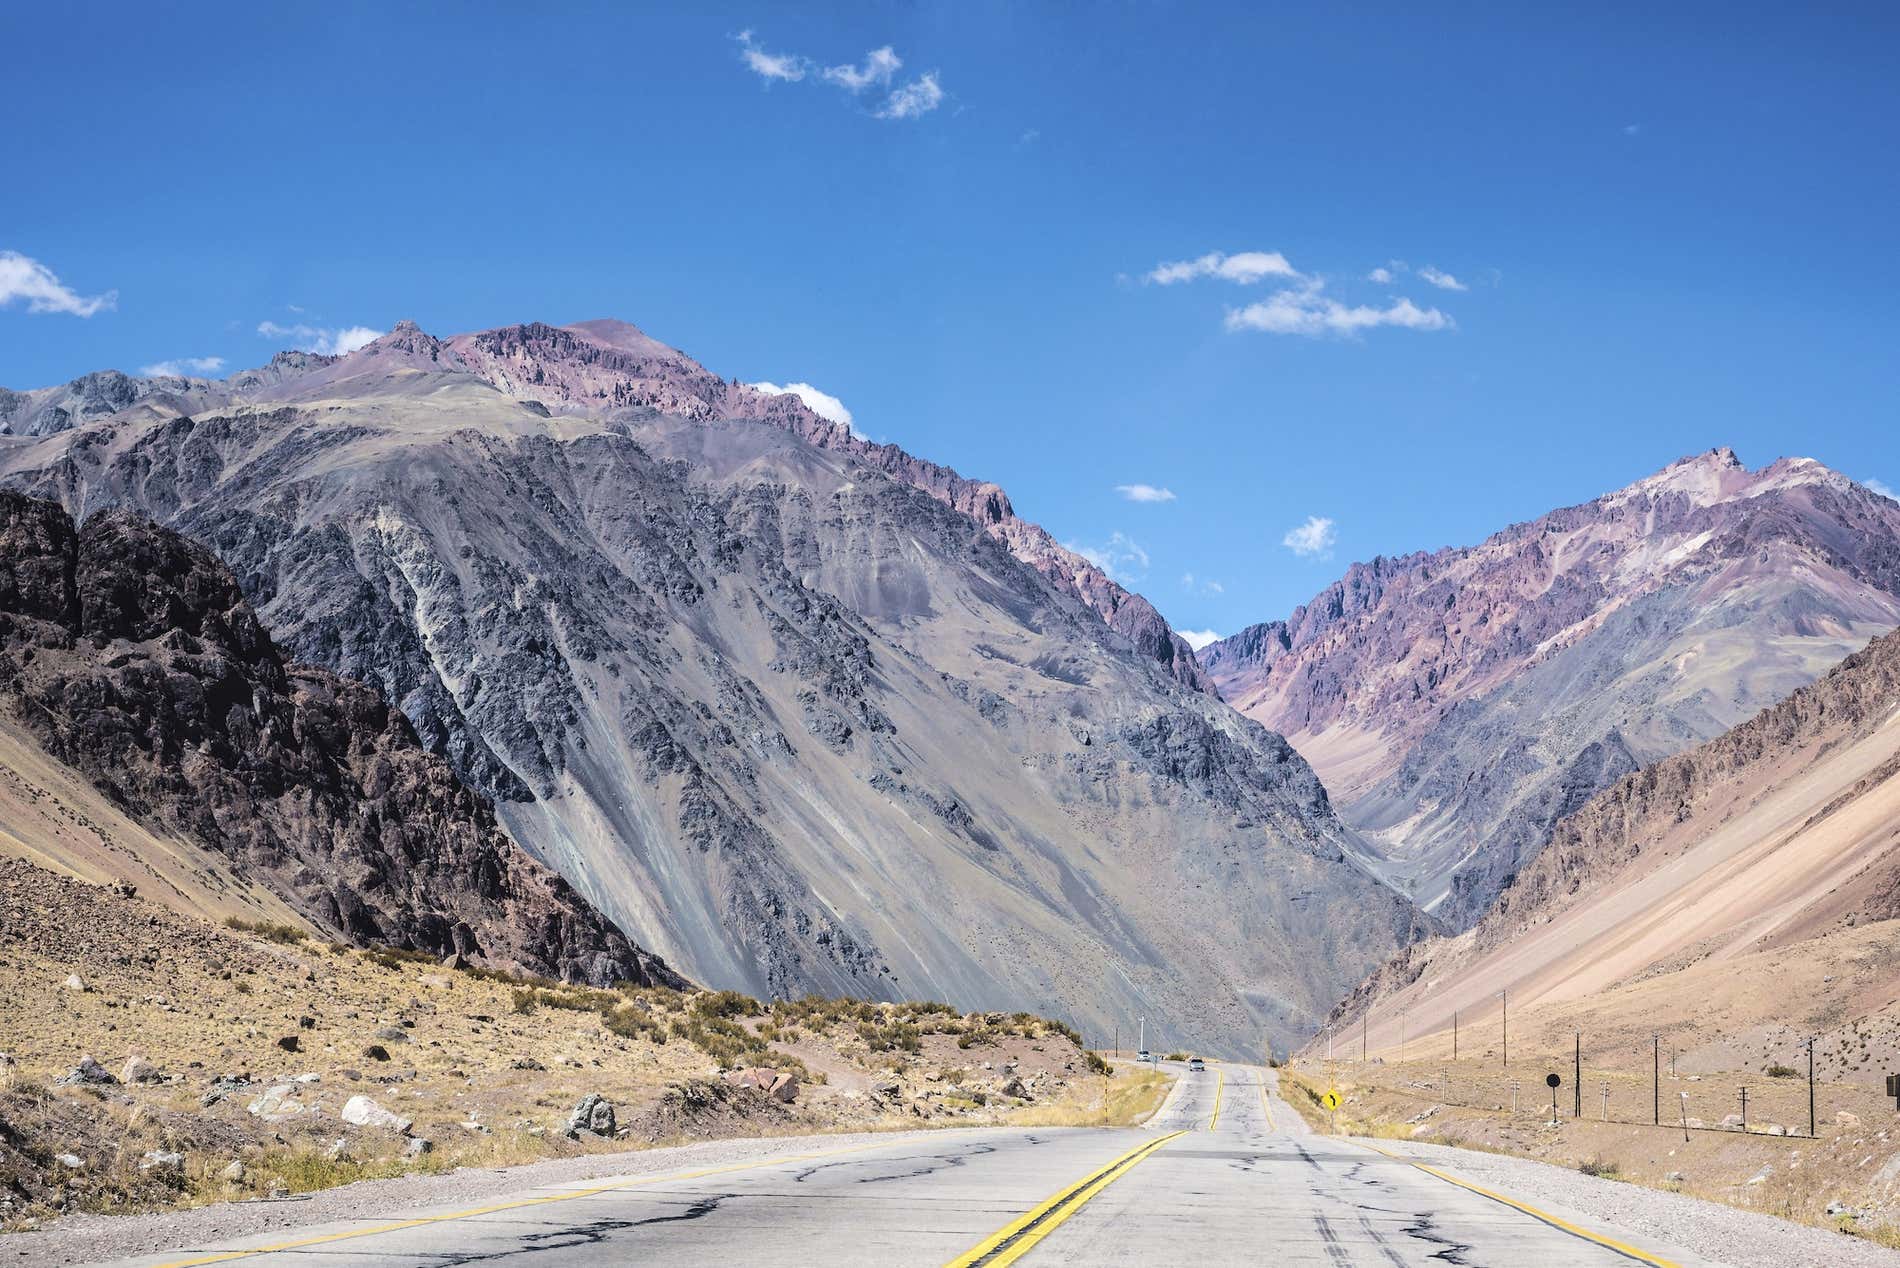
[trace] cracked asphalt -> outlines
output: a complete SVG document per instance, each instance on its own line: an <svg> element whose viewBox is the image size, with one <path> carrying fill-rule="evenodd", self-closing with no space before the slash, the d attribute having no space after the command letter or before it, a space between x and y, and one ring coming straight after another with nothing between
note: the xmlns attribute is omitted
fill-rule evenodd
<svg viewBox="0 0 1900 1268"><path fill-rule="evenodd" d="M758 1142L757 1155L711 1166L655 1170L531 1188L460 1206L414 1207L177 1247L122 1263L150 1266L227 1262L277 1267L660 1263L686 1265L933 1264L956 1263L1100 1264L1473 1265L1706 1265L1717 1262L1580 1214L1513 1207L1363 1144L1312 1135L1273 1089L1269 1070L1219 1065L1202 1074L1186 1074L1150 1125L1126 1129L979 1129L904 1133L832 1148L821 1142ZM995 1240L1029 1216L1029 1229Z"/></svg>

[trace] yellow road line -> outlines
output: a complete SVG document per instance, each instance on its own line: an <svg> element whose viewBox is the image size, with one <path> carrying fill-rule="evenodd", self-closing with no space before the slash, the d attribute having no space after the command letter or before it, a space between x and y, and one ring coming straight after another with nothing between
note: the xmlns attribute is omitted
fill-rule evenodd
<svg viewBox="0 0 1900 1268"><path fill-rule="evenodd" d="M1362 1141L1352 1141L1387 1157L1407 1164L1446 1182L1506 1205L1549 1225L1583 1239L1605 1247L1654 1268L1681 1268L1677 1263L1576 1225L1509 1196L1466 1181L1439 1169Z"/></svg>
<svg viewBox="0 0 1900 1268"><path fill-rule="evenodd" d="M1217 1071L1217 1086L1212 1115L1207 1129L1213 1131L1217 1123L1220 1111L1222 1090L1224 1085L1224 1071Z"/></svg>
<svg viewBox="0 0 1900 1268"><path fill-rule="evenodd" d="M1076 1184L1041 1203L964 1254L948 1262L945 1268L1000 1268L1015 1262L1101 1191L1140 1162L1186 1131L1176 1131L1158 1139L1139 1145Z"/></svg>
<svg viewBox="0 0 1900 1268"><path fill-rule="evenodd" d="M665 1175L637 1178L544 1196L512 1200L436 1216L421 1217L342 1232L318 1235L253 1248L222 1252L164 1263L156 1268L182 1268L231 1261L257 1255L382 1234L498 1212L573 1200L613 1191L853 1153L910 1142L879 1141L851 1147L786 1156L749 1163L739 1163Z"/></svg>
<svg viewBox="0 0 1900 1268"><path fill-rule="evenodd" d="M1261 1097L1268 1126L1270 1131L1278 1131L1272 1114L1270 1105L1269 1086L1265 1073L1263 1071L1261 1085Z"/></svg>

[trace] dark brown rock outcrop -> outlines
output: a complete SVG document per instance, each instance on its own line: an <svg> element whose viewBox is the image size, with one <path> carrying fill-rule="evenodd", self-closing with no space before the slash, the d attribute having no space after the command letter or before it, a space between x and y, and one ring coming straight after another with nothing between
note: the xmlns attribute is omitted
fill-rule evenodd
<svg viewBox="0 0 1900 1268"><path fill-rule="evenodd" d="M78 527L58 504L0 491L0 705L56 757L83 775L135 820L213 850L276 893L321 931L350 943L418 950L578 981L680 984L677 974L629 941L558 876L530 858L498 827L487 802L457 780L445 761L423 749L408 721L372 689L317 668L289 663L260 625L229 571L202 546L123 511L106 511Z"/></svg>

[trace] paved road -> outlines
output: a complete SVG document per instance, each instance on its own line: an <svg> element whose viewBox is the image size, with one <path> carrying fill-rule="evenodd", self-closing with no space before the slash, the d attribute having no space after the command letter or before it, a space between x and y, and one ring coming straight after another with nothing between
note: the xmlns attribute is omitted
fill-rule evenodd
<svg viewBox="0 0 1900 1268"><path fill-rule="evenodd" d="M140 1265L240 1262L260 1266L542 1264L812 1265L865 1264L1174 1264L1455 1265L1706 1265L1709 1261L1581 1218L1522 1210L1365 1146L1309 1134L1260 1068L1216 1066L1204 1075L1186 1074L1152 1124L1131 1129L977 1129L910 1133L873 1143L687 1172L661 1173L532 1190L470 1210L404 1211L386 1220L317 1226L224 1245L186 1248L136 1261Z"/></svg>

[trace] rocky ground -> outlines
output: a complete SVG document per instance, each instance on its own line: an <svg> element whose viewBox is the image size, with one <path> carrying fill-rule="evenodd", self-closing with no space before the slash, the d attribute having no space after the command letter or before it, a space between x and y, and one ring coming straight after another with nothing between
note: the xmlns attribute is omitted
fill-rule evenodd
<svg viewBox="0 0 1900 1268"><path fill-rule="evenodd" d="M1500 1153L1847 1233L1885 1246L1900 1246L1900 1127L1891 1101L1850 1083L1817 1086L1817 1138L1807 1139L1807 1090L1804 1078L1764 1076L1759 1070L1671 1073L1665 1063L1660 1086L1663 1126L1652 1125L1654 1093L1648 1071L1586 1069L1582 1119L1574 1118L1570 1066L1547 1055L1518 1057L1507 1071L1496 1060L1381 1062L1298 1060L1282 1075L1284 1095L1316 1129ZM1551 1125L1550 1091L1543 1080L1550 1072L1561 1072L1556 1126ZM1317 1100L1328 1089L1338 1090L1342 1104L1330 1115ZM1739 1087L1750 1088L1748 1131L1741 1130Z"/></svg>
<svg viewBox="0 0 1900 1268"><path fill-rule="evenodd" d="M442 965L430 958L319 943L287 927L223 928L17 861L0 862L0 992L9 1002L0 1037L0 1229L31 1230L58 1216L289 1196L353 1181L592 1154L696 1138L1016 1121L1085 1123L1153 1107L1149 1089L1111 1078L1062 1026L1025 1015L961 1014L947 1007L812 1000L764 1005L734 994L645 988L603 990Z"/></svg>

